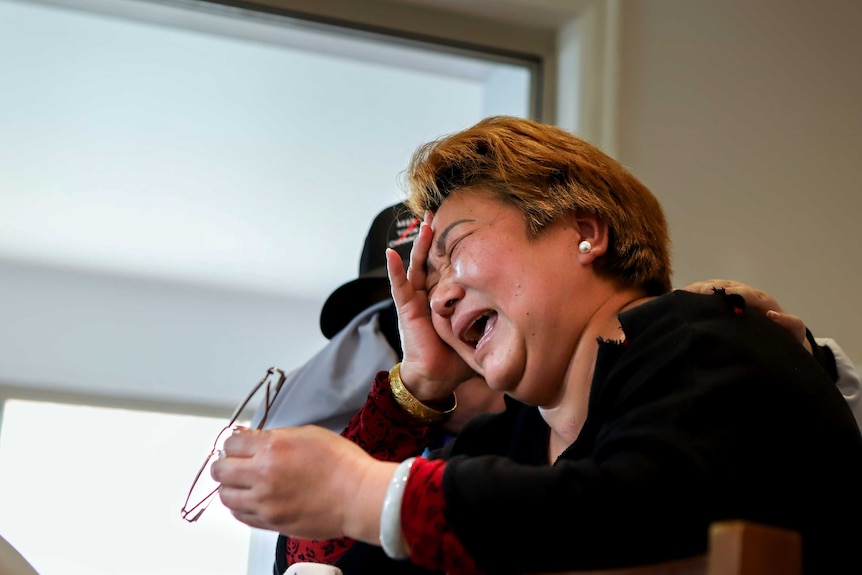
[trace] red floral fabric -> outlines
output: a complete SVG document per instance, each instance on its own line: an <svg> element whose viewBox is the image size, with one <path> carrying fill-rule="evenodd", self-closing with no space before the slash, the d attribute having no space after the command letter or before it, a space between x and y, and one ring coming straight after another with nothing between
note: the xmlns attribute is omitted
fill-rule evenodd
<svg viewBox="0 0 862 575"><path fill-rule="evenodd" d="M423 568L443 571L448 575L464 575L481 573L472 558L455 535L445 516L445 500L442 485L445 461L419 458L412 465L402 501L402 528L410 555L411 562Z"/></svg>
<svg viewBox="0 0 862 575"><path fill-rule="evenodd" d="M377 374L365 405L352 419L341 435L359 445L375 458L384 461L399 462L421 453L428 442L432 429L406 413L395 401L392 395L387 372L382 371ZM333 564L353 545L353 539L343 538L332 540L313 540L294 538L287 538L285 552L288 565L298 562L313 562Z"/></svg>

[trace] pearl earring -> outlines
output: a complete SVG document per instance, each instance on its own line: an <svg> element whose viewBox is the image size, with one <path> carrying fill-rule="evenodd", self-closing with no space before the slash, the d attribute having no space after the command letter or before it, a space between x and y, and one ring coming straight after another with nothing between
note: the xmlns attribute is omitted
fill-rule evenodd
<svg viewBox="0 0 862 575"><path fill-rule="evenodd" d="M591 251L592 247L591 243L589 241L585 240L579 243L578 248L580 252L585 254Z"/></svg>

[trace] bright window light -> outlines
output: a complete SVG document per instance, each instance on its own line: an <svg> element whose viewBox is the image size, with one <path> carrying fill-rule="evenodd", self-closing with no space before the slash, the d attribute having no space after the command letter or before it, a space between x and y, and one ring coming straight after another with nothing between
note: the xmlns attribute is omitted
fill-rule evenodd
<svg viewBox="0 0 862 575"><path fill-rule="evenodd" d="M191 525L180 518L180 510L188 488L214 438L226 421L220 419L9 399L5 404L0 439L0 532L19 549L41 575L236 575L247 571L250 529L234 519L216 499L199 522Z"/></svg>
<svg viewBox="0 0 862 575"><path fill-rule="evenodd" d="M53 273L37 292L25 288L3 295L16 309L4 318L13 353L0 354L0 395L8 382L35 391L26 398L50 396L55 391L98 396L107 405L113 396L176 405L200 400L201 408L240 399L254 381L234 376L267 368L245 345L261 348L243 328L248 315L232 310L284 310L284 301L317 311L331 290L355 275L362 242L373 216L402 197L398 177L418 145L496 113L532 117L539 63L505 55L492 55L367 33L346 35L328 27L199 0L0 0L0 158L4 158L0 213L0 266L20 263ZM179 517L186 491L224 420L164 413L12 399L0 411L0 532L44 575L228 575L272 573L274 535L241 525L216 500L198 523L188 524ZM302 340L319 341L318 325L294 325L294 317L273 319L277 363L288 370L306 361L306 351L280 345L283 330L303 330ZM218 298L189 303L186 289L218 290ZM109 279L119 276L142 287L118 292ZM208 305L225 297L239 306ZM89 281L75 283L74 274L86 274ZM222 384L237 379L236 391Z"/></svg>
<svg viewBox="0 0 862 575"><path fill-rule="evenodd" d="M241 18L223 6L194 11L187 6L207 6L202 2L171 3L136 0L0 0L0 91L0 157L6 158L0 202L0 257L251 290L319 298L355 272L360 240L375 214L401 197L397 179L417 145L496 113L528 115L532 73L529 67L299 27L294 21L273 17Z"/></svg>

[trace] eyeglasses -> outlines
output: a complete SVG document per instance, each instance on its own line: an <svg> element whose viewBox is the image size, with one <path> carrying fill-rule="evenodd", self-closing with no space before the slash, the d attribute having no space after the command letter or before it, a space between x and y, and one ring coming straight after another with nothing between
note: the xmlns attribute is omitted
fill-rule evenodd
<svg viewBox="0 0 862 575"><path fill-rule="evenodd" d="M201 516L214 498L220 485L211 478L210 469L213 462L218 459L225 439L229 436L238 428L237 421L247 406L252 405L252 400L259 396L259 392L264 391L261 404L263 411L261 417L255 428L259 430L264 427L270 410L285 380L285 372L276 367L271 367L260 381L234 411L229 422L220 432L217 436L210 451L196 475L189 490L181 510L181 515L184 520L190 523L196 522Z"/></svg>

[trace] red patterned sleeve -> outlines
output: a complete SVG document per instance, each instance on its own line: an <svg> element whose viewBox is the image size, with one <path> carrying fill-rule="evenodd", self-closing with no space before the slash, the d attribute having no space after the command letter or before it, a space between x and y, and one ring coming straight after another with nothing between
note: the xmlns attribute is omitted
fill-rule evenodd
<svg viewBox="0 0 862 575"><path fill-rule="evenodd" d="M399 407L392 396L387 371L381 371L376 376L365 404L340 434L359 445L372 456L379 460L400 462L409 457L420 454L427 443L431 428L419 422ZM294 538L287 538L285 548L287 565L299 562L313 562L333 564L353 545L353 539L343 538L331 540L314 540Z"/></svg>
<svg viewBox="0 0 862 575"><path fill-rule="evenodd" d="M413 464L405 488L401 510L402 528L410 555L411 562L426 569L442 571L449 575L481 574L475 563L453 531L445 516L445 501L442 486L445 461L417 458Z"/></svg>
<svg viewBox="0 0 862 575"><path fill-rule="evenodd" d="M365 404L347 425L342 435L360 446L378 460L398 462L421 453L429 441L432 427L417 420L401 408L394 400L389 383L388 372L382 371L377 374Z"/></svg>

